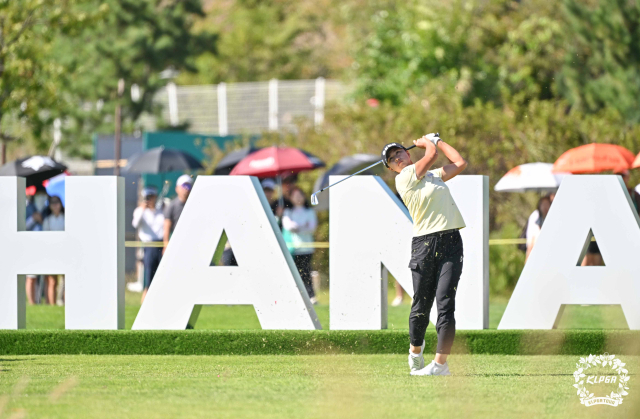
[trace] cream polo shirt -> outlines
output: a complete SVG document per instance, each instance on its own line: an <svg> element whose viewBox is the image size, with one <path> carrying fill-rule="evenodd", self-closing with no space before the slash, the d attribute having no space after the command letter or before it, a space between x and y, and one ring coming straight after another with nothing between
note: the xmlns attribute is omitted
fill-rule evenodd
<svg viewBox="0 0 640 419"><path fill-rule="evenodd" d="M415 165L411 165L404 168L395 178L396 188L409 211L413 221L413 236L416 237L436 232L453 229L460 229L466 226L457 206L451 195L448 187L442 179L443 172L442 168L428 171L421 180L417 180Z"/></svg>

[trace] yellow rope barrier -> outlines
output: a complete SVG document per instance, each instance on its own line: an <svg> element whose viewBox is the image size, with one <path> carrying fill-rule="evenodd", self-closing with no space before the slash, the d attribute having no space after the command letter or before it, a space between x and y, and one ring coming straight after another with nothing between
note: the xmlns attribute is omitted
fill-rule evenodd
<svg viewBox="0 0 640 419"><path fill-rule="evenodd" d="M125 247L133 248L150 247L163 247L163 242L151 242L129 241L125 241ZM509 245L522 244L527 241L524 239L517 238L515 239L493 239L489 240L489 246L500 245ZM302 248L310 248L325 249L329 248L329 242L311 242L296 246Z"/></svg>

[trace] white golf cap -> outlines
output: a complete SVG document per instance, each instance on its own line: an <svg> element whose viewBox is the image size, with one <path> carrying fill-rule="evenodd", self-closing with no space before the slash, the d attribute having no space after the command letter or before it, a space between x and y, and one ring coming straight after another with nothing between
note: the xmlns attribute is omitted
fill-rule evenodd
<svg viewBox="0 0 640 419"><path fill-rule="evenodd" d="M188 185L187 188L190 189L193 184L193 180L190 175L186 174L182 175L177 179L176 184L178 186L183 186Z"/></svg>
<svg viewBox="0 0 640 419"><path fill-rule="evenodd" d="M262 181L261 184L263 188L264 189L268 189L275 190L276 183L271 179L267 178Z"/></svg>

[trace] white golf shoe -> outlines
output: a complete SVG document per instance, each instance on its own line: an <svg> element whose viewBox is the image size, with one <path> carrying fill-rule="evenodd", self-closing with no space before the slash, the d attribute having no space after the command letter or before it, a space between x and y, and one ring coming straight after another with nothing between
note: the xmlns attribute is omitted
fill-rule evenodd
<svg viewBox="0 0 640 419"><path fill-rule="evenodd" d="M424 368L424 359L423 354L426 342L427 341L423 341L423 343L421 346L421 352L419 356L415 357L411 355L411 351L408 357L408 363L410 368L412 372L420 370Z"/></svg>
<svg viewBox="0 0 640 419"><path fill-rule="evenodd" d="M434 375L451 375L449 370L448 363L441 365L436 364L434 359L430 364L423 368L416 371L412 370L409 374L413 376Z"/></svg>

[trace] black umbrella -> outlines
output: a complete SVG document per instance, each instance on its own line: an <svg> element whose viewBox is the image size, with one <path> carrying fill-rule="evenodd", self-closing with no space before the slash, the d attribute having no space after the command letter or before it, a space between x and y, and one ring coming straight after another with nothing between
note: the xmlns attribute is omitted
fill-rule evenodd
<svg viewBox="0 0 640 419"><path fill-rule="evenodd" d="M223 157L217 165L214 171L213 175L229 175L233 168L242 160L249 155L261 149L251 146L240 149L232 152Z"/></svg>
<svg viewBox="0 0 640 419"><path fill-rule="evenodd" d="M62 173L67 169L67 167L47 156L42 156L36 155L10 162L0 167L0 176L15 176L26 177L26 186L40 185L46 180Z"/></svg>
<svg viewBox="0 0 640 419"><path fill-rule="evenodd" d="M144 173L155 174L178 171L185 171L203 169L202 164L193 156L183 151L177 149L165 148L161 146L144 151L135 155L130 158L124 171L135 173Z"/></svg>

